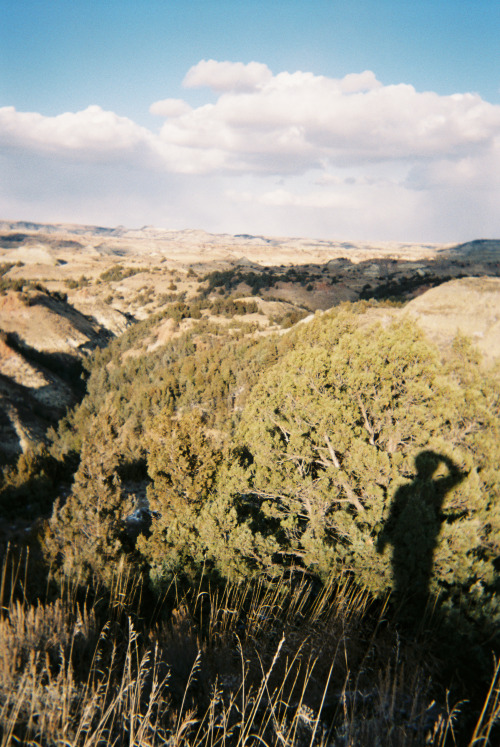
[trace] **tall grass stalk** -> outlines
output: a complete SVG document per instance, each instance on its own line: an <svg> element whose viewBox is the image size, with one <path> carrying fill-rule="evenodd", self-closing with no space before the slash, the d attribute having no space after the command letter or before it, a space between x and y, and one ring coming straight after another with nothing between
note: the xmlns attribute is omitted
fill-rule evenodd
<svg viewBox="0 0 500 747"><path fill-rule="evenodd" d="M65 578L43 598L28 598L30 562L27 556L9 551L4 560L0 580L0 747L21 744L48 747L122 747L256 747L260 745L291 747L361 747L378 743L388 747L455 746L461 706L448 707L446 695L438 704L431 671L416 663L421 654L399 638L387 617L387 605L379 605L375 615L369 595L345 578L332 579L320 589L305 578L291 584L285 577L270 585L261 580L215 586L204 578L192 589L175 578L157 604L146 605L141 581L125 566L118 568L110 586L83 589L77 579ZM500 715L500 666L496 661L494 675L472 735L461 740L470 747L488 747Z"/></svg>
<svg viewBox="0 0 500 747"><path fill-rule="evenodd" d="M494 726L500 722L500 662L495 661L494 671L490 685L483 707L476 725L470 742L468 747L484 747L489 744L489 740Z"/></svg>

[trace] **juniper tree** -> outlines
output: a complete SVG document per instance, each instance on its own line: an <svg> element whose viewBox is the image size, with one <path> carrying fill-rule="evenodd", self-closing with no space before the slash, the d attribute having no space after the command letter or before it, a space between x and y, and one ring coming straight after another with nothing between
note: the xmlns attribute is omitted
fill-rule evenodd
<svg viewBox="0 0 500 747"><path fill-rule="evenodd" d="M82 445L80 465L75 475L71 493L62 507L56 506L45 534L45 550L54 558L58 557L62 563L62 570L68 575L78 575L82 580L94 574L105 584L109 581L117 565L125 560L124 531L124 520L133 509L133 502L124 496L118 472L119 459L113 448L113 442L116 437L111 418L104 414L99 418L95 418Z"/></svg>
<svg viewBox="0 0 500 747"><path fill-rule="evenodd" d="M334 570L352 572L358 581L380 595L395 585L390 549L379 553L376 540L389 516L394 495L415 479L415 459L426 450L443 456L433 477L438 480L449 474L448 459L465 478L447 492L431 530L437 539L429 591L447 596L454 603L466 593L476 615L498 615L494 564L500 548L498 514L499 484L493 468L498 462L499 426L498 383L472 360L442 362L438 352L410 321L387 327L361 324L355 316L342 311L318 318L295 334L295 349L264 374L251 393L236 436L243 459L236 459L219 488L228 505L246 506L258 514L261 527L272 527L280 546L281 557L326 577ZM414 565L424 562L422 549L415 540L412 547Z"/></svg>
<svg viewBox="0 0 500 747"><path fill-rule="evenodd" d="M142 537L137 545L150 564L152 578L159 582L174 571L188 571L203 564L204 552L199 540L198 523L200 511L213 489L218 467L222 459L222 445L219 434L208 430L201 412L197 408L174 417L166 410L151 421L148 440L148 472L151 482L148 491L148 498L153 517L150 538Z"/></svg>

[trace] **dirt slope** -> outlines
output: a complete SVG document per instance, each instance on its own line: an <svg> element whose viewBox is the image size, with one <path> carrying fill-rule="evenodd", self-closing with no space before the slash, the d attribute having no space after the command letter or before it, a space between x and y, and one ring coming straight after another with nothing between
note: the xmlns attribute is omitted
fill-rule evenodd
<svg viewBox="0 0 500 747"><path fill-rule="evenodd" d="M488 362L500 358L500 278L474 277L451 281L430 290L409 302L405 308L405 313L411 315L425 332L438 344L447 344L458 332L469 336Z"/></svg>
<svg viewBox="0 0 500 747"><path fill-rule="evenodd" d="M57 423L68 407L74 405L83 392L81 377L83 359L96 347L106 345L112 335L91 317L87 317L60 298L36 289L20 292L11 290L0 296L0 463L8 461L43 438L48 427Z"/></svg>

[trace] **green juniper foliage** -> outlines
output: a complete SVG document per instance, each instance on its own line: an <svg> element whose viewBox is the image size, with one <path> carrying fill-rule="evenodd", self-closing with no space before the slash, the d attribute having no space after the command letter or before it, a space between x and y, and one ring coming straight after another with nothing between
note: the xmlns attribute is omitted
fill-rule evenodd
<svg viewBox="0 0 500 747"><path fill-rule="evenodd" d="M116 482L106 486L106 497L97 497L88 465L99 441L109 463L99 468L110 476L120 463L147 460L152 529L137 545L157 585L168 584L173 570L209 567L222 576L235 577L264 572L269 578L295 567L323 578L347 570L376 596L409 584L410 590L420 588L420 598L439 595L443 607L467 609L467 617L493 627L499 617L496 566L500 543L499 477L496 467L500 461L498 382L493 372L486 372L466 341L458 339L452 352L443 357L410 320L386 327L368 322L362 305L353 311L348 307L320 315L284 335L262 338L211 334L201 325L153 351L127 357L124 353L148 334L149 325L134 329L95 356L86 399L59 430L60 448L81 450L82 461L70 502L54 517L55 524L74 526L83 548L86 542L82 525L85 505L98 501L110 504L110 516L125 514ZM418 464L430 453L433 468L425 478ZM76 511L75 490L82 506Z"/></svg>
<svg viewBox="0 0 500 747"><path fill-rule="evenodd" d="M67 576L77 575L82 581L96 574L103 583L108 583L118 567L124 560L123 529L125 517L133 511L133 503L124 497L118 472L119 459L113 448L115 435L111 418L106 414L99 421L95 420L90 427L88 436L83 442L79 467L75 475L72 491L62 508L57 507L44 535L44 543L47 555L60 566L63 574Z"/></svg>
<svg viewBox="0 0 500 747"><path fill-rule="evenodd" d="M274 562L298 565L327 578L333 568L351 570L358 582L377 595L404 584L412 574L433 596L439 594L445 607L464 606L469 615L494 629L500 620L496 568L500 545L498 462L500 455L498 385L472 360L467 361L465 347L460 356L444 362L411 322L388 327L360 325L354 315L342 312L318 318L295 334L294 349L266 372L250 394L234 438L240 447L218 488L238 507L248 506L260 527L271 527L281 549ZM398 539L393 536L391 553L388 540L390 523L399 512ZM420 471L426 454L431 455L432 469L424 476Z"/></svg>

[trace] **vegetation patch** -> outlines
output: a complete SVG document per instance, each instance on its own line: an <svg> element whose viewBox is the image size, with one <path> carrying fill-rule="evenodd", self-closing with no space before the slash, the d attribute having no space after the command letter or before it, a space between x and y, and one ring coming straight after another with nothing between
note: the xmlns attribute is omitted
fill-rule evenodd
<svg viewBox="0 0 500 747"><path fill-rule="evenodd" d="M99 277L102 282L118 282L142 272L148 272L147 268L124 267L120 263L103 272Z"/></svg>
<svg viewBox="0 0 500 747"><path fill-rule="evenodd" d="M307 319L308 310L287 304L271 321L283 327L259 330L252 317L266 304L234 293L244 283L256 295L281 282L299 283L312 294L321 274L310 269L283 268L254 272L239 268L207 274L198 296L169 292L162 297L146 286L135 301L158 309L87 359L85 397L52 430L47 446L31 451L2 471L0 510L7 526L31 515L27 542L5 549L0 621L5 650L0 648L0 723L4 743L58 744L63 733L68 744L286 745L493 745L500 713L498 670L500 615L498 560L500 553L500 382L496 368L485 369L470 342L459 336L451 349L438 350L411 320L383 325L368 319L372 303L345 304ZM400 297L433 279L421 276L411 287L393 278L379 287L381 299L396 290ZM32 361L54 369L57 360L29 350L13 335L3 339ZM124 279L131 269L118 265L100 275L102 283ZM28 544L33 558L27 561L20 546Z"/></svg>

